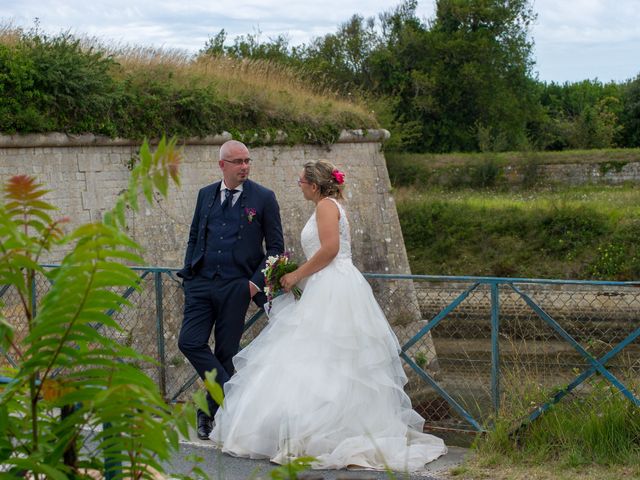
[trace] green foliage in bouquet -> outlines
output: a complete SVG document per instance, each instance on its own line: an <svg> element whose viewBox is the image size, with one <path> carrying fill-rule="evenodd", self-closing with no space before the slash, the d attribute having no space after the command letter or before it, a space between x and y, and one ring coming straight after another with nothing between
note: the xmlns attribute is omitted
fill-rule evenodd
<svg viewBox="0 0 640 480"><path fill-rule="evenodd" d="M163 464L178 448L178 434L188 435L187 415L194 410L190 405L179 415L165 403L155 382L136 367L136 363L154 361L115 341L108 332L122 331L121 327L107 312L120 310L127 302L115 289L138 288L139 277L126 264L141 264L140 247L125 234L125 209L137 210L140 191L151 205L154 190L166 196L171 180L177 184L180 155L174 140L167 142L163 139L153 154L145 141L140 151L140 161L131 173L129 188L120 195L114 208L104 216L103 221L81 225L65 236L60 227L67 219L54 220L49 213L56 208L43 199L47 191L30 176L14 176L5 187L4 201L0 203L0 283L16 290L20 300L20 317L26 321L26 335L18 342L14 336L15 326L0 314L0 349L12 357L11 365L3 362L1 372L10 382L0 387L0 470L9 477L48 478L89 478L97 472L106 473L111 462L119 467L109 473L112 478L152 478L156 472L164 472ZM41 254L62 243L71 247L58 268L47 270L39 265ZM36 276L45 276L51 284L48 292L36 306L31 286Z"/></svg>
<svg viewBox="0 0 640 480"><path fill-rule="evenodd" d="M286 252L280 255L268 257L266 262L265 267L262 271L265 277L265 291L270 309L273 299L283 293L284 290L280 283L280 279L286 274L290 273L298 269L298 264L291 260L289 252ZM302 294L302 290L295 285L291 290L297 300Z"/></svg>

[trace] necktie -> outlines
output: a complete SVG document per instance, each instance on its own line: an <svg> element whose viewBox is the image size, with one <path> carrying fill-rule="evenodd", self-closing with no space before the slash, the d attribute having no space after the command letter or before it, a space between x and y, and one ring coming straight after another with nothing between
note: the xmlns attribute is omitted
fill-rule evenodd
<svg viewBox="0 0 640 480"><path fill-rule="evenodd" d="M221 207L224 211L227 207L232 201L233 195L238 191L234 189L225 189L225 197L221 206Z"/></svg>

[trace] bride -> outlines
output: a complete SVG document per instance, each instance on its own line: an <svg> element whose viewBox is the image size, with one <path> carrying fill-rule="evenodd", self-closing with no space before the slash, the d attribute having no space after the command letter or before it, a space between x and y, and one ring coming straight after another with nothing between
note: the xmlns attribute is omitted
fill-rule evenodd
<svg viewBox="0 0 640 480"><path fill-rule="evenodd" d="M407 380L399 358L399 344L375 298L368 283L352 263L349 226L345 211L339 201L343 199L344 174L325 161L306 163L298 182L305 199L313 201L317 207L301 232L301 241L307 261L296 270L282 277L281 282L286 292L305 279L304 292L298 301L291 293L275 298L269 314L269 323L257 338L233 358L237 373L225 384L225 404L217 412L211 439L224 452L237 456L264 458L282 464L302 456L314 457L313 469L359 468L401 471L416 471L448 451L442 440L422 432L424 419L413 410L403 387Z"/></svg>

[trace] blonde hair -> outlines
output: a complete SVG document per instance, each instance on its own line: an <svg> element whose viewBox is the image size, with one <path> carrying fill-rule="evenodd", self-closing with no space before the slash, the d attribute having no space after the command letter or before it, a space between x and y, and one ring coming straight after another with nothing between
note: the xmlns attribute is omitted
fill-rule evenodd
<svg viewBox="0 0 640 480"><path fill-rule="evenodd" d="M330 197L339 200L344 199L343 193L344 183L339 183L335 176L334 172L340 172L332 163L322 160L315 162L309 162L304 165L303 172L305 180L318 186L321 197Z"/></svg>

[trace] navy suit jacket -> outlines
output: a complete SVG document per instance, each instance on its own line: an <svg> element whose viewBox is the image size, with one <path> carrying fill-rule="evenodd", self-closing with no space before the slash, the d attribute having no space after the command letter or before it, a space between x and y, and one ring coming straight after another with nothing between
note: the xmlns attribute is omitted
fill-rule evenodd
<svg viewBox="0 0 640 480"><path fill-rule="evenodd" d="M232 250L233 259L240 268L245 271L247 279L263 290L265 282L263 272L267 256L280 255L284 250L284 244L279 207L274 192L250 180L246 180L243 184L243 190L238 199L241 209L241 220L239 233ZM190 229L188 243L183 268L177 272L178 276L187 280L192 278L198 265L203 259L206 243L207 226L210 210L216 201L220 203L220 191L221 181L202 188L199 192L196 207ZM266 299L263 293L258 293L253 299L260 307Z"/></svg>

